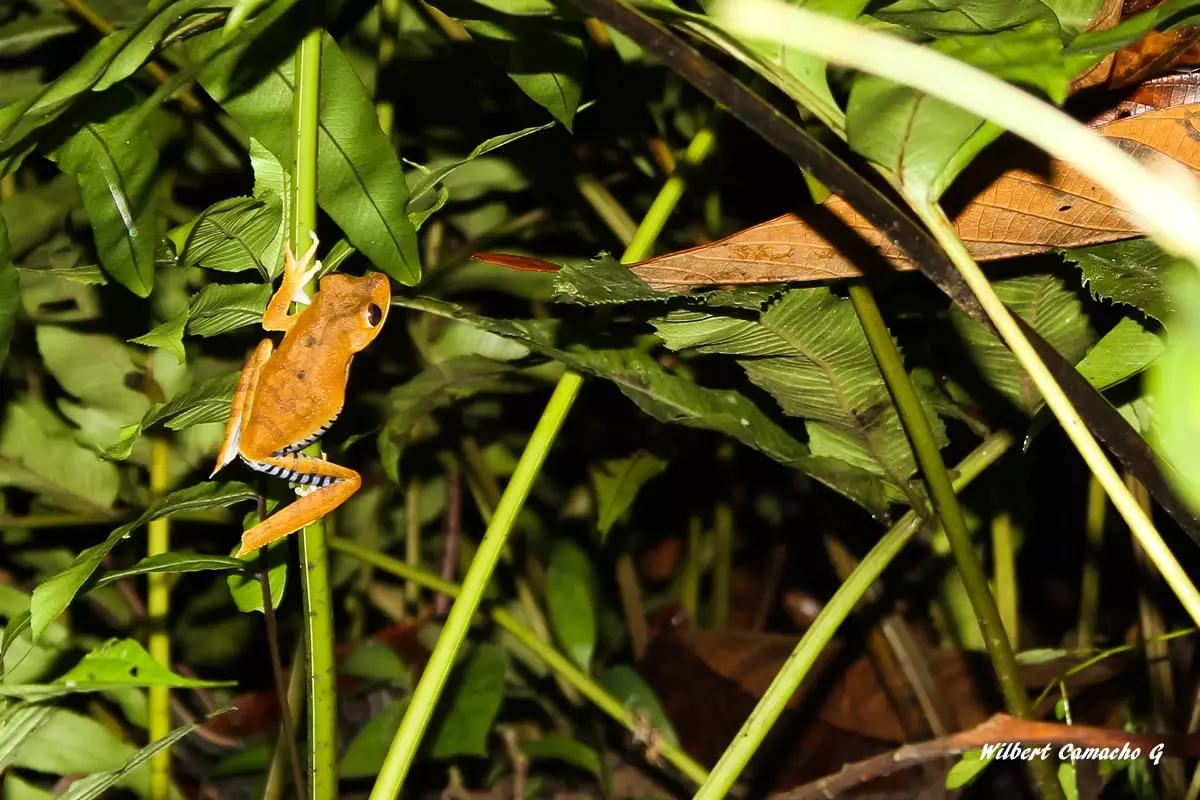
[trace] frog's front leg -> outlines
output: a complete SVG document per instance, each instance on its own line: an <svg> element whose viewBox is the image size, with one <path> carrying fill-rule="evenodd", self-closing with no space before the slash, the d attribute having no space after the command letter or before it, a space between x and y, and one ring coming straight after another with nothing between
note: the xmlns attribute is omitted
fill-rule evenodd
<svg viewBox="0 0 1200 800"><path fill-rule="evenodd" d="M263 329L271 331L288 331L294 323L296 315L289 315L288 308L293 301L309 304L310 300L304 292L304 288L322 268L321 262L317 261L310 267L318 247L318 239L315 233L310 233L312 244L300 261L296 262L289 243L285 245L285 266L283 278L280 287L272 296L265 310L263 318Z"/></svg>
<svg viewBox="0 0 1200 800"><path fill-rule="evenodd" d="M217 462L210 478L237 456L243 427L247 421L261 371L273 352L273 342L269 339L264 339L257 347L242 370L233 398L224 438Z"/></svg>
<svg viewBox="0 0 1200 800"><path fill-rule="evenodd" d="M308 485L318 487L249 529L243 534L241 547L237 555L241 557L314 522L340 506L361 487L361 477L357 472L330 462L296 453L259 457L250 461L250 466L258 471L287 479L301 486Z"/></svg>

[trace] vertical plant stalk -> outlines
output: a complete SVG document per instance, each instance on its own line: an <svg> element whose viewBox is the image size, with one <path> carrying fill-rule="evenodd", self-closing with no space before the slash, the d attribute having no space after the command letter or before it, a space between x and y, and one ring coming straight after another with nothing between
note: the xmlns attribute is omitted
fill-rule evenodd
<svg viewBox="0 0 1200 800"><path fill-rule="evenodd" d="M451 609L440 636L411 698L409 707L393 740L370 796L370 800L382 800L399 795L457 655L518 514L570 408L582 384L582 376L568 371L560 379L542 416L534 430L495 511L463 582L460 596Z"/></svg>
<svg viewBox="0 0 1200 800"><path fill-rule="evenodd" d="M377 98L376 104L378 121L381 129L391 139L394 127L395 110L393 101L380 96L385 93L389 71L393 64L397 45L397 38L401 8L401 0L379 0L379 36L375 91Z"/></svg>
<svg viewBox="0 0 1200 800"><path fill-rule="evenodd" d="M324 521L320 520L298 532L300 549L299 568L301 582L307 670L307 736L309 767L307 786L309 800L332 800L337 796L336 743L336 682L332 600L330 591ZM291 240L294 247L305 248L316 225L316 198L320 71L322 28L314 27L302 39L295 58L294 134L296 159L293 173L294 201L291 224ZM320 445L313 445L305 452L320 458ZM309 285L308 292L315 292L315 285Z"/></svg>
<svg viewBox="0 0 1200 800"><path fill-rule="evenodd" d="M996 509L991 519L991 535L993 570L993 581L1000 618L1012 648L1019 650L1020 630L1018 588L1015 559L1015 534L1012 513L1006 509Z"/></svg>
<svg viewBox="0 0 1200 800"><path fill-rule="evenodd" d="M495 624L510 634L548 667L554 674L605 713L632 733L636 731L638 724L635 714L552 645L546 642L534 631L520 622L516 616L504 608L494 607L488 614ZM330 537L329 545L332 550L350 555L404 580L414 582L432 591L445 594L451 597L459 597L464 589L431 573L343 538ZM706 771L683 751L663 741L659 746L659 754L697 785L706 777Z"/></svg>
<svg viewBox="0 0 1200 800"><path fill-rule="evenodd" d="M155 572L147 576L147 614L150 626L147 650L154 661L167 669L171 668L169 625L169 610L170 574ZM171 731L169 687L152 685L148 690L148 738L151 743L164 739ZM161 497L168 491L171 450L169 441L162 435L151 439L151 455L149 477L151 500ZM170 763L170 748L164 748L151 758L150 800L168 800L171 786ZM147 557L168 553L170 549L170 517L162 517L148 523Z"/></svg>
<svg viewBox="0 0 1200 800"><path fill-rule="evenodd" d="M305 783L303 775L303 765L300 759L296 741L296 723L290 706L288 689L284 684L284 673L279 644L278 628L269 579L270 571L268 548L263 548L260 552L260 563L259 582L261 587L265 627L275 689L280 712L280 729L274 748L281 751L291 765L293 780L298 798L305 796ZM259 494L259 520L266 518L265 496ZM303 650L297 655L303 659Z"/></svg>
<svg viewBox="0 0 1200 800"><path fill-rule="evenodd" d="M421 501L422 483L419 476L414 475L410 478L406 492L405 505L405 560L416 569L420 566L421 544ZM420 585L410 581L405 586L405 608L412 611L415 616L419 615Z"/></svg>
<svg viewBox="0 0 1200 800"><path fill-rule="evenodd" d="M434 650L414 691L407 711L391 744L368 800L387 800L398 796L462 643L511 530L551 445L582 386L582 376L567 370L561 377L502 495L462 585L462 590L450 612ZM663 228L672 209L663 207L645 217L632 238L642 244L628 247L622 257L624 263L644 259ZM648 228L648 232L640 235L640 228Z"/></svg>
<svg viewBox="0 0 1200 800"><path fill-rule="evenodd" d="M1080 591L1080 615L1077 646L1082 650L1091 650L1095 644L1096 624L1099 612L1101 571L1100 560L1103 544L1107 505L1107 495L1095 476L1089 478L1086 515L1086 547Z"/></svg>
<svg viewBox="0 0 1200 800"><path fill-rule="evenodd" d="M725 800L735 782L842 623L908 541L921 527L922 517L910 509L871 549L853 572L839 587L805 633L705 782L694 796L693 800ZM991 435L957 465L953 489L959 492L1003 454L1013 444L1012 434L1001 432Z"/></svg>
<svg viewBox="0 0 1200 800"><path fill-rule="evenodd" d="M924 407L909 378L900 355L871 292L865 284L855 283L850 286L849 294L884 379L892 396L923 477L935 511L946 535L956 565L975 614L1007 708L1012 715L1020 719L1030 720L1034 718L1033 708L1020 676L1015 654L973 543L965 519ZM1054 798L1063 796L1050 762L1038 760L1029 765L1042 797Z"/></svg>
<svg viewBox="0 0 1200 800"><path fill-rule="evenodd" d="M722 501L715 508L714 537L712 614L711 623L712 630L719 632L727 630L732 600L732 577L735 532L733 511L729 501Z"/></svg>
<svg viewBox="0 0 1200 800"><path fill-rule="evenodd" d="M301 711L305 705L306 672L304 668L305 656L305 644L303 638L297 641L291 662L292 666L286 692L286 711L291 728L294 730L299 723ZM268 769L262 800L283 800L286 792L287 774L289 762L294 749L284 746L277 740ZM278 734L280 738L286 736L286 724L281 721L281 728ZM295 797L303 797L302 789L297 789Z"/></svg>
<svg viewBox="0 0 1200 800"><path fill-rule="evenodd" d="M679 602L683 609L696 627L700 627L699 613L701 576L703 571L702 560L702 541L703 535L701 519L693 514L689 520L687 545L679 583Z"/></svg>

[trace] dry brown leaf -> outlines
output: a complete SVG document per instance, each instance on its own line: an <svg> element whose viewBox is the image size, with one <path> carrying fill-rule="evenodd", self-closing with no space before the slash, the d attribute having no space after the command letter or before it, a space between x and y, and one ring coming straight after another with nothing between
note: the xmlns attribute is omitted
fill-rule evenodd
<svg viewBox="0 0 1200 800"><path fill-rule="evenodd" d="M1162 74L1177 66L1187 55L1188 51L1200 40L1200 27L1186 27L1163 33L1153 31L1134 44L1116 53L1109 78L1109 86L1114 89L1128 87Z"/></svg>
<svg viewBox="0 0 1200 800"><path fill-rule="evenodd" d="M1141 235L1139 229L1116 207L1113 196L1065 162L1051 161L1044 171L1029 165L1032 155L1026 147L1009 139L1005 150L971 167L945 201L960 236L975 259L986 261L1041 252L1058 247L1070 248L1121 240ZM837 196L825 203L757 225L710 244L673 253L634 264L631 269L652 287L668 287L822 281L859 277L873 268L908 270L915 268L900 249ZM1126 152L1142 161L1164 156L1200 172L1200 103L1152 111L1100 125L1099 132ZM1013 156L1024 156L1021 168L1009 169L987 183L989 170L994 176L998 157L1014 164ZM980 192L972 188L986 182ZM969 196L955 204L965 191Z"/></svg>

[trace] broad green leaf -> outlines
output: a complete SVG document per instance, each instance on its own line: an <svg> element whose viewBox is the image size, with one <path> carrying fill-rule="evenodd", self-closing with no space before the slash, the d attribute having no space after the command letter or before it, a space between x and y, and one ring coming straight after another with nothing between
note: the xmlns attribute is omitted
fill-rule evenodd
<svg viewBox="0 0 1200 800"><path fill-rule="evenodd" d="M256 139L251 138L249 153L255 177L254 196L270 205L276 204L286 209L292 205L291 175L273 154ZM269 278L273 279L282 273L284 266L284 247L287 236L287 214L281 213L273 236L265 250L266 256L264 260ZM336 247L328 252L324 261L328 269L337 269ZM349 246L343 238L338 244Z"/></svg>
<svg viewBox="0 0 1200 800"><path fill-rule="evenodd" d="M7 224L11 247L10 258L20 260L37 246L45 242L57 231L62 229L70 213L79 207L82 201L78 184L69 176L61 174L44 183L25 189L0 203L0 214Z"/></svg>
<svg viewBox="0 0 1200 800"><path fill-rule="evenodd" d="M124 764L115 769L100 773L95 773L73 783L60 797L64 800L94 800L115 786L122 785L128 777L141 773L140 768L156 754L168 748L215 716L224 713L230 709L222 709L210 714L204 719L175 728L166 736L142 748L131 755Z"/></svg>
<svg viewBox="0 0 1200 800"><path fill-rule="evenodd" d="M134 746L125 742L105 726L89 717L61 708L54 708L47 720L28 736L11 761L12 766L52 775L88 775L121 768L136 751ZM145 797L149 787L149 769L144 769L123 777L119 784Z"/></svg>
<svg viewBox="0 0 1200 800"><path fill-rule="evenodd" d="M847 110L847 134L850 147L884 169L911 197L935 201L973 157L1003 131L997 126L944 101L880 77L860 75L852 85ZM1064 60L1056 22L1032 22L1018 29L981 36L960 36L943 39L929 45L934 49L992 73L1004 79L1033 85L1045 91L1055 102L1062 102L1075 68Z"/></svg>
<svg viewBox="0 0 1200 800"><path fill-rule="evenodd" d="M600 757L596 750L577 739L549 736L521 743L521 751L532 762L551 760L561 761L581 769L600 779L602 775L602 767Z"/></svg>
<svg viewBox="0 0 1200 800"><path fill-rule="evenodd" d="M272 291L271 284L209 284L191 302L188 326L188 333L204 337L218 335L244 326L260 324Z"/></svg>
<svg viewBox="0 0 1200 800"><path fill-rule="evenodd" d="M998 281L993 284L998 295L1012 311L1027 323L1072 364L1080 360L1094 341L1093 333L1077 292L1066 287L1062 279L1052 274L1039 274ZM1032 414L1041 406L1043 399L1024 370L1001 341L956 307L951 312L951 319L965 342L971 357L990 385L1025 414Z"/></svg>
<svg viewBox="0 0 1200 800"><path fill-rule="evenodd" d="M824 288L788 290L755 320L743 314L729 315L681 310L653 322L668 348L734 356L753 382L770 393L787 414L805 419L812 456L831 458L879 476L890 489L893 500L908 500L907 482L917 468L909 442L852 304ZM944 429L931 410L927 412L940 445L946 442Z"/></svg>
<svg viewBox="0 0 1200 800"><path fill-rule="evenodd" d="M201 213L190 230L181 251L180 264L186 267L199 266L220 271L233 272L254 268L266 279L272 277L274 264L278 257L278 249L272 250L284 217L282 202L278 197L259 198L233 197L216 203Z"/></svg>
<svg viewBox="0 0 1200 800"><path fill-rule="evenodd" d="M587 553L575 544L565 540L557 543L552 552L546 575L546 603L551 625L556 637L566 653L584 673L589 673L597 635L597 582L595 573Z"/></svg>
<svg viewBox="0 0 1200 800"><path fill-rule="evenodd" d="M1146 329L1140 322L1129 317L1124 317L1096 343L1076 366L1080 374L1094 386L1102 391L1116 385L1145 370L1162 354L1166 345L1163 337Z"/></svg>
<svg viewBox="0 0 1200 800"><path fill-rule="evenodd" d="M6 223L3 216L0 216L0 368L2 368L7 358L20 307L19 278L16 267L12 260L12 252Z"/></svg>
<svg viewBox="0 0 1200 800"><path fill-rule="evenodd" d="M626 458L604 461L590 469L597 502L598 528L604 538L615 523L621 520L632 505L644 485L667 469L668 462L645 450L640 450Z"/></svg>
<svg viewBox="0 0 1200 800"><path fill-rule="evenodd" d="M1167 280L1176 311L1169 317L1170 331L1166 349L1149 373L1147 387L1155 411L1149 436L1157 451L1173 468L1167 472L1184 499L1194 511L1200 512L1200 406L1200 394L1200 279L1192 265L1176 268Z"/></svg>
<svg viewBox="0 0 1200 800"><path fill-rule="evenodd" d="M50 85L22 102L0 109L0 161L21 145L23 139L41 127L52 122L68 109L75 98L86 91L101 92L128 78L142 66L170 29L199 9L213 10L229 6L229 0L166 0L155 4L137 21L103 38Z"/></svg>
<svg viewBox="0 0 1200 800"><path fill-rule="evenodd" d="M4 770L12 764L16 755L22 748L24 742L40 728L49 722L54 712L51 706L17 703L9 706L0 712L0 770Z"/></svg>
<svg viewBox="0 0 1200 800"><path fill-rule="evenodd" d="M38 788L11 773L7 773L4 777L3 788L0 794L8 800L54 800L57 796L49 791Z"/></svg>
<svg viewBox="0 0 1200 800"><path fill-rule="evenodd" d="M441 10L457 20L472 34L472 38L489 57L502 68L524 93L544 108L570 131L581 96L585 57L581 33L582 28L579 24L512 14L465 0L443 0L437 4Z"/></svg>
<svg viewBox="0 0 1200 800"><path fill-rule="evenodd" d="M503 650L492 644L476 644L466 658L456 665L427 737L428 757L442 760L465 756L487 757L487 741L503 698L507 660Z"/></svg>
<svg viewBox="0 0 1200 800"><path fill-rule="evenodd" d="M887 502L882 482L872 474L831 458L810 458L808 449L762 412L757 406L737 391L710 389L667 371L654 357L638 349L592 349L573 345L557 346L553 322L492 319L470 313L458 305L428 298L396 298L394 304L462 321L528 344L532 350L563 363L577 371L610 380L643 411L659 421L716 431L736 439L773 459L803 471L860 504L879 517L887 513Z"/></svg>
<svg viewBox="0 0 1200 800"><path fill-rule="evenodd" d="M77 32L77 27L65 13L53 11L36 14L22 15L0 26L0 57L8 58L24 54L51 40Z"/></svg>
<svg viewBox="0 0 1200 800"><path fill-rule="evenodd" d="M368 680L398 683L406 687L411 687L413 669L405 663L393 647L373 639L365 639L351 650L339 667L339 673Z"/></svg>
<svg viewBox="0 0 1200 800"><path fill-rule="evenodd" d="M34 493L53 506L91 513L108 511L115 501L118 487L118 473L115 465L99 460L93 452L77 442L74 431L51 410L39 402L27 399L10 403L4 424L0 431L0 485L17 486Z"/></svg>
<svg viewBox="0 0 1200 800"><path fill-rule="evenodd" d="M1064 33L1069 37L1075 37L1082 33L1092 24L1103 5L1103 0L1042 0L1051 10L1055 15Z"/></svg>
<svg viewBox="0 0 1200 800"><path fill-rule="evenodd" d="M1057 28L1057 18L1043 0L1010 0L1001 4L988 0L965 0L950 2L939 0L899 0L872 11L873 15L887 22L934 36L961 34L989 34L999 31L1015 29L1033 22L1053 23Z"/></svg>
<svg viewBox="0 0 1200 800"><path fill-rule="evenodd" d="M372 717L355 736L346 749L339 764L339 776L345 779L376 777L383 765L388 749L408 707L411 696L407 695L395 701L381 712Z"/></svg>
<svg viewBox="0 0 1200 800"><path fill-rule="evenodd" d="M97 580L92 588L95 590L127 578L155 573L184 573L204 571L240 571L246 569L246 563L236 558L215 555L169 552L143 558L129 568L109 571Z"/></svg>
<svg viewBox="0 0 1200 800"><path fill-rule="evenodd" d="M210 378L180 391L171 397L166 403L151 409L141 422L144 428L165 420L165 426L173 430L182 430L197 424L225 421L228 416L233 394L240 376L240 371Z"/></svg>
<svg viewBox="0 0 1200 800"><path fill-rule="evenodd" d="M264 551L260 550L241 559L231 559L241 562L242 569L238 573L227 576L226 580L230 593L239 611L243 613L264 612L263 594L260 576ZM277 608L282 600L286 589L287 579L287 556L288 550L286 540L280 540L269 545L265 551L267 559L267 578L269 585L272 607ZM244 524L245 529L259 521L256 510L248 514Z"/></svg>
<svg viewBox="0 0 1200 800"><path fill-rule="evenodd" d="M971 750L962 754L961 758L948 771L945 781L945 787L951 790L958 789L969 784L992 760L984 758L981 750Z"/></svg>
<svg viewBox="0 0 1200 800"><path fill-rule="evenodd" d="M387 421L376 439L384 468L395 482L399 480L398 464L402 450L410 435L414 424L438 409L479 392L501 389L516 369L510 365L478 356L467 356L432 364L406 383L399 385L388 393L386 403Z"/></svg>
<svg viewBox="0 0 1200 800"><path fill-rule="evenodd" d="M0 684L0 696L17 697L27 700L43 700L74 693L110 691L118 689L157 686L167 686L175 688L216 688L233 685L229 682L192 680L178 675L154 661L141 645L131 639L112 639L87 654L73 667L56 680L45 684Z"/></svg>
<svg viewBox="0 0 1200 800"><path fill-rule="evenodd" d="M173 354L181 365L186 362L186 352L182 341L190 310L186 308L171 319L160 324L144 335L128 340L129 342L155 348L162 348Z"/></svg>
<svg viewBox="0 0 1200 800"><path fill-rule="evenodd" d="M1068 250L1059 251L1068 261L1076 263L1081 269L1084 283L1095 298L1129 305L1165 325L1174 313L1172 298L1164 286L1164 277L1179 260L1163 251L1150 239L1143 238Z"/></svg>
<svg viewBox="0 0 1200 800"><path fill-rule="evenodd" d="M158 233L156 229L158 176L158 148L149 129L144 126L130 132L123 131L129 112L108 103L105 112L95 120L85 123L50 155L61 169L78 179L100 261L106 272L139 297L148 297L153 285Z"/></svg>
<svg viewBox="0 0 1200 800"><path fill-rule="evenodd" d="M38 585L34 592L30 610L33 638L35 642L69 605L111 550L124 539L129 538L134 530L148 522L180 511L224 507L257 496L246 484L232 482L220 483L207 482L173 492L145 511L138 519L117 528L103 541L81 552L70 567Z"/></svg>
<svg viewBox="0 0 1200 800"><path fill-rule="evenodd" d="M666 741L674 745L678 745L678 737L656 694L633 667L620 664L611 667L605 671L600 681L603 687L626 708L636 715L644 716Z"/></svg>
<svg viewBox="0 0 1200 800"><path fill-rule="evenodd" d="M733 290L722 290L687 292L661 291L652 289L627 267L605 253L586 261L574 260L554 261L562 267L553 277L555 301L590 306L637 302L674 303L678 305L692 305L716 308L738 308L759 311L783 291L782 287L769 285L739 287Z"/></svg>
<svg viewBox="0 0 1200 800"><path fill-rule="evenodd" d="M1200 21L1200 9L1193 0L1166 0L1154 7L1126 19L1111 28L1084 32L1075 38L1068 47L1071 52L1096 56L1097 61L1102 56L1133 44L1155 28L1166 31L1197 25Z"/></svg>
<svg viewBox="0 0 1200 800"><path fill-rule="evenodd" d="M129 376L141 373L132 358L132 349L113 337L101 334L84 334L64 327L43 325L38 327L36 333L38 349L49 371L64 389L86 404L125 415L132 413L136 419L146 412L150 403L143 394L132 389L127 384Z"/></svg>
<svg viewBox="0 0 1200 800"><path fill-rule="evenodd" d="M374 104L347 58L328 34L322 37L318 155L318 203L345 233L350 242L376 266L405 285L415 284L421 277L415 230L406 213L409 197L400 161L387 136L380 130ZM284 165L292 162L294 142L291 120L294 91L294 57L290 48L270 36L262 37L245 53L235 49L217 59L200 75L204 88ZM221 44L220 30L194 38L189 44L200 58ZM263 70L263 78L251 87L237 85L237 80L250 65Z"/></svg>

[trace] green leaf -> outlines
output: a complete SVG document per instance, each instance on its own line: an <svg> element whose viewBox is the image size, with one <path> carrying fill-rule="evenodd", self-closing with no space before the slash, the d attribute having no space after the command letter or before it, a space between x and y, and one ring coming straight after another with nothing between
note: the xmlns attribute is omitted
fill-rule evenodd
<svg viewBox="0 0 1200 800"><path fill-rule="evenodd" d="M46 721L27 737L12 759L12 766L53 775L85 775L118 769L136 752L135 748L121 739L102 724L86 716L60 708L54 708ZM149 787L149 770L142 770L135 774L125 776L121 783L144 797Z"/></svg>
<svg viewBox="0 0 1200 800"><path fill-rule="evenodd" d="M585 64L584 48L579 24L510 14L482 4L455 0L443 0L437 4L440 9L457 20L472 34L472 38L489 57L500 66L526 95L543 107L570 131L582 93L582 80Z"/></svg>
<svg viewBox="0 0 1200 800"><path fill-rule="evenodd" d="M54 712L54 707L24 703L11 705L0 712L0 770L6 770L11 764L27 739L49 722Z"/></svg>
<svg viewBox="0 0 1200 800"><path fill-rule="evenodd" d="M9 773L4 776L3 788L0 794L8 800L55 800L56 795L48 791L36 787L13 774Z"/></svg>
<svg viewBox="0 0 1200 800"><path fill-rule="evenodd" d="M1147 369L1162 353L1166 346L1163 337L1152 332L1135 319L1124 317L1096 343L1076 366L1080 374L1094 386L1102 391L1123 382Z"/></svg>
<svg viewBox="0 0 1200 800"><path fill-rule="evenodd" d="M271 284L210 284L198 293L191 303L188 330L192 335L207 337L221 334L245 326L260 324L272 291Z"/></svg>
<svg viewBox="0 0 1200 800"><path fill-rule="evenodd" d="M108 103L97 120L86 123L50 155L62 170L74 176L80 183L84 205L91 225L100 261L106 272L139 297L147 297L153 287L155 258L158 241L156 221L158 149L150 131L144 126L130 132L123 131L129 113Z"/></svg>
<svg viewBox="0 0 1200 800"><path fill-rule="evenodd" d="M413 671L392 647L374 639L364 639L348 653L345 659L339 667L339 673L368 680L398 683L407 687L411 686Z"/></svg>
<svg viewBox="0 0 1200 800"><path fill-rule="evenodd" d="M1152 8L1128 18L1111 28L1084 32L1072 40L1069 52L1096 56L1097 61L1102 56L1133 44L1156 28L1166 31L1197 25L1200 20L1194 0L1166 0Z"/></svg>
<svg viewBox="0 0 1200 800"><path fill-rule="evenodd" d="M835 459L881 478L895 500L906 500L908 479L917 469L909 442L852 304L824 288L788 290L754 321L743 314L713 314L689 311L677 311L653 323L669 349L733 355L754 383L771 393L786 414L805 418L812 456ZM944 430L933 413L928 412L939 444L946 442Z"/></svg>
<svg viewBox="0 0 1200 800"><path fill-rule="evenodd" d="M971 782L992 760L983 758L982 750L971 750L962 754L961 759L951 767L946 776L945 787L952 790L960 788Z"/></svg>
<svg viewBox="0 0 1200 800"><path fill-rule="evenodd" d="M139 337L128 340L129 342L155 348L162 348L173 354L181 365L186 362L186 352L182 341L189 314L189 309L185 308L173 318L162 323L147 333Z"/></svg>
<svg viewBox="0 0 1200 800"><path fill-rule="evenodd" d="M1094 341L1093 333L1077 292L1067 288L1061 278L1053 274L1039 274L998 281L993 284L998 295L1012 311L1027 323L1072 364L1080 360ZM951 309L951 319L965 342L971 357L991 386L1026 414L1032 414L1044 401L1027 374L1004 344L956 307Z"/></svg>
<svg viewBox="0 0 1200 800"><path fill-rule="evenodd" d="M551 625L556 637L566 653L585 673L589 672L596 642L597 628L597 580L587 552L569 541L560 541L555 544L546 575L546 603Z"/></svg>
<svg viewBox="0 0 1200 800"><path fill-rule="evenodd" d="M246 569L246 563L236 558L215 555L169 552L145 557L129 568L109 571L96 581L92 589L98 589L116 582L141 575L156 573L168 573L172 574L205 571L224 571L235 570L240 571Z"/></svg>
<svg viewBox="0 0 1200 800"><path fill-rule="evenodd" d="M318 158L318 202L350 240L373 264L402 283L413 286L421 276L415 229L405 212L410 198L399 158L388 138L380 129L374 104L350 62L327 33L322 40ZM236 48L218 58L200 74L203 87L284 165L293 162L292 112L294 89L294 59L291 46L268 35L256 41L253 48L243 53ZM189 44L201 58L221 44L220 30L191 39ZM252 63L266 73L258 83L249 87L238 86L237 79ZM280 30L287 40L291 31Z"/></svg>
<svg viewBox="0 0 1200 800"><path fill-rule="evenodd" d="M1181 261L1161 250L1151 239L1143 238L1068 250L1059 251L1068 261L1076 263L1081 269L1084 283L1096 299L1105 299L1130 306L1165 325L1174 312L1172 298L1163 285L1164 276Z"/></svg>
<svg viewBox="0 0 1200 800"><path fill-rule="evenodd" d="M576 739L550 736L528 741L521 743L521 752L532 762L551 760L560 761L581 769L600 779L602 775L602 767L600 757L596 750Z"/></svg>
<svg viewBox="0 0 1200 800"><path fill-rule="evenodd" d="M393 481L399 481L398 464L402 450L410 435L414 424L438 409L479 392L503 388L506 378L515 372L515 367L478 356L465 356L430 365L411 380L391 390L386 399L387 421L378 436L378 446L383 466Z"/></svg>
<svg viewBox="0 0 1200 800"><path fill-rule="evenodd" d="M427 739L429 757L443 760L463 756L486 757L488 736L503 699L507 660L503 650L492 644L476 644L466 658L456 665Z"/></svg>
<svg viewBox="0 0 1200 800"><path fill-rule="evenodd" d="M200 266L219 271L236 272L256 267L265 280L270 278L279 253L278 249L273 250L284 216L281 199L277 197L260 198L235 197L216 202L200 214L191 228L180 254L180 264L185 267Z"/></svg>
<svg viewBox="0 0 1200 800"><path fill-rule="evenodd" d="M231 482L221 483L207 482L173 492L149 508L137 519L114 530L104 541L81 552L70 567L38 585L34 592L30 610L33 638L35 642L69 605L111 550L122 540L130 537L134 530L148 522L180 511L224 507L257 496L246 484Z"/></svg>
<svg viewBox="0 0 1200 800"><path fill-rule="evenodd" d="M64 327L43 325L38 327L36 333L38 349L49 371L64 389L89 406L114 412L129 422L142 416L150 404L145 396L126 385L130 375L140 375L141 371L134 363L131 349L114 337L101 334L83 334Z"/></svg>
<svg viewBox="0 0 1200 800"><path fill-rule="evenodd" d="M173 430L182 430L197 424L226 421L233 396L241 372L233 372L210 378L176 393L166 403L151 409L141 422L144 428L165 420L165 426Z"/></svg>
<svg viewBox="0 0 1200 800"><path fill-rule="evenodd" d="M1176 310L1169 318L1170 330L1166 349L1149 373L1147 387L1154 410L1149 438L1157 451L1173 469L1167 470L1169 477L1193 511L1200 513L1200 418L1200 323L1200 278L1192 264L1175 269L1169 277L1170 291Z"/></svg>
<svg viewBox="0 0 1200 800"><path fill-rule="evenodd" d="M898 0L874 11L873 15L885 21L934 36L961 34L987 34L1020 27L1036 21L1057 24L1058 20L1042 0L1010 0L1001 4L988 0L956 0L950 3L939 0Z"/></svg>
<svg viewBox="0 0 1200 800"><path fill-rule="evenodd" d="M0 368L2 368L7 358L20 307L19 276L15 265L12 260L12 252L6 223L3 216L0 216Z"/></svg>
<svg viewBox="0 0 1200 800"><path fill-rule="evenodd" d="M905 189L906 196L935 201L973 157L1003 131L997 126L944 101L880 77L861 75L853 83L847 108L847 135L852 148L886 170ZM1075 68L1064 60L1056 21L1031 22L1018 29L981 36L960 36L943 39L929 45L934 49L1008 80L1030 84L1045 91L1056 102L1062 102Z"/></svg>
<svg viewBox="0 0 1200 800"><path fill-rule="evenodd" d="M406 695L393 703L370 719L357 734L346 749L339 766L339 775L345 779L376 777L383 765L388 749L409 705L410 697Z"/></svg>
<svg viewBox="0 0 1200 800"><path fill-rule="evenodd" d="M645 716L666 741L673 745L678 745L678 737L656 694L632 666L616 665L606 670L601 679L601 683L606 690L625 707L636 715Z"/></svg>
<svg viewBox="0 0 1200 800"><path fill-rule="evenodd" d="M20 698L33 701L40 701L70 694L109 691L126 688L139 688L153 686L168 686L174 688L217 688L236 684L229 682L192 680L178 675L154 661L141 645L131 639L112 639L88 653L72 668L55 681L45 684L0 684L0 696Z"/></svg>
<svg viewBox="0 0 1200 800"><path fill-rule="evenodd" d="M115 501L118 488L118 472L113 464L99 460L94 453L77 442L74 431L51 410L37 401L26 399L10 403L6 420L0 432L0 485L17 486L38 495L53 506L91 513L108 511Z"/></svg>
<svg viewBox="0 0 1200 800"><path fill-rule="evenodd" d="M598 528L603 538L614 524L623 518L644 485L667 468L668 462L645 450L640 450L626 458L605 461L591 469L591 475L597 501Z"/></svg>
<svg viewBox="0 0 1200 800"><path fill-rule="evenodd" d="M264 605L260 574L262 566L262 555L264 551L259 550L241 559L234 558L230 560L240 561L241 569L237 574L227 576L226 581L231 595L239 611L243 613L264 612ZM277 609L285 593L287 578L287 540L280 540L269 545L265 551L267 557L267 577L269 585L272 607ZM251 512L244 523L246 528L260 521L256 512Z"/></svg>
<svg viewBox="0 0 1200 800"><path fill-rule="evenodd" d="M75 782L59 797L65 800L94 800L113 787L121 784L129 776L136 772L156 754L167 749L212 718L231 709L223 709L209 714L206 718L175 728L166 736L138 750L119 768L105 772L93 774Z"/></svg>
<svg viewBox="0 0 1200 800"><path fill-rule="evenodd" d="M0 57L7 58L24 54L51 40L76 32L78 28L65 13L54 11L32 15L23 15L0 26Z"/></svg>

